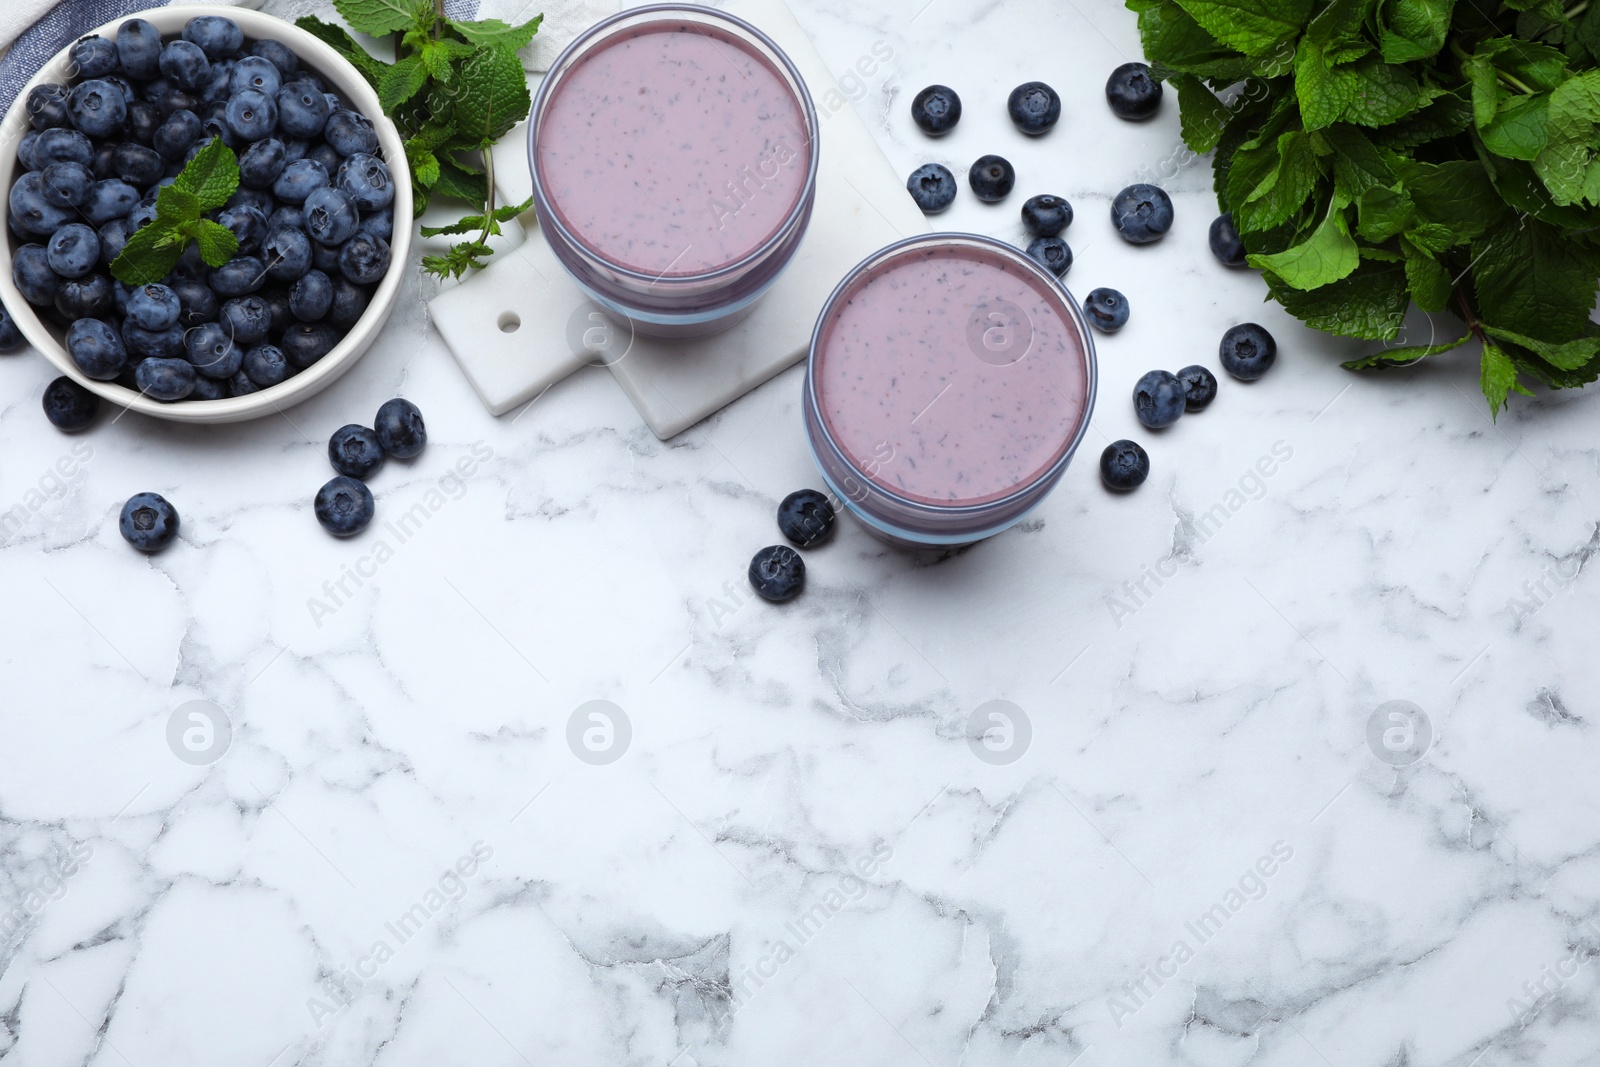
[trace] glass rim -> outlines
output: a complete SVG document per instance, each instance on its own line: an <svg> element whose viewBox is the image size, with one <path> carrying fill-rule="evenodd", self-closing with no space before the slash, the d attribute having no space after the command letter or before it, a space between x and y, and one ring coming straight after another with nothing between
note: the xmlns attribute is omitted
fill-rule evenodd
<svg viewBox="0 0 1600 1067"><path fill-rule="evenodd" d="M1007 508L1064 472L1084 438L1091 422L1097 391L1097 359L1089 326L1081 308L1061 280L1014 246L985 235L956 231L915 235L892 243L870 254L847 273L825 300L807 348L805 402L829 451L876 492L901 506L946 516L976 515ZM1051 464L1018 484L1003 496L979 502L942 504L914 498L891 490L865 473L841 448L826 420L818 393L817 354L825 324L841 298L866 271L917 247L962 244L995 252L1028 270L1058 295L1081 342L1085 373L1085 398L1080 416L1061 454Z"/></svg>
<svg viewBox="0 0 1600 1067"><path fill-rule="evenodd" d="M550 66L534 98L528 123L527 148L535 203L542 225L550 225L564 242L624 278L652 285L677 285L698 284L740 272L763 259L789 235L814 198L820 156L819 125L809 87L788 54L766 34L743 18L700 4L659 3L624 9L595 23L566 46ZM695 274L675 275L636 270L599 253L578 238L560 217L545 191L537 149L538 135L552 86L559 84L571 67L577 52L617 28L620 23L637 20L641 24L665 20L650 17L686 13L721 22L769 51L790 81L804 118L808 145L806 177L796 201L782 222L761 245L735 261Z"/></svg>

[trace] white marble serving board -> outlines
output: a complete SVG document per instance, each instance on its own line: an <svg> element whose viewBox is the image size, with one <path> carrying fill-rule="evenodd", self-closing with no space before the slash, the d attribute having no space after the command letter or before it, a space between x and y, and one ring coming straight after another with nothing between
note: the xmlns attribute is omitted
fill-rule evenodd
<svg viewBox="0 0 1600 1067"><path fill-rule="evenodd" d="M856 263L886 243L929 230L928 223L783 0L730 0L723 8L761 28L791 57L807 83L818 111L821 151L814 213L802 245L785 273L748 318L723 334L686 341L621 336L566 276L529 211L521 219L527 240L480 272L435 298L430 305L433 322L485 405L496 416L523 404L586 364L605 363L656 435L664 439L677 435L802 358L817 315L831 289ZM506 137L496 151L496 187L509 202L521 202L532 193L521 126Z"/></svg>

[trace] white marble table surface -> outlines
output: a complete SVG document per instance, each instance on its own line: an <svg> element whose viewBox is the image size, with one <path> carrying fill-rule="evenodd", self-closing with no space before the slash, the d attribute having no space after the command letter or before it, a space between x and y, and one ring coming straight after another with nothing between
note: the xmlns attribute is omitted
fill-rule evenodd
<svg viewBox="0 0 1600 1067"><path fill-rule="evenodd" d="M1209 165L1178 159L1175 106L1146 126L1109 119L1099 94L1111 65L1138 54L1134 17L1110 2L795 0L797 13L840 75L884 44L894 57L861 76L855 102L897 168L1008 153L1022 176L1009 203L988 209L964 193L948 223L1015 239L1024 196L1058 191L1075 204L1073 288L1116 285L1132 300L1133 323L1100 346L1102 394L1084 456L1026 525L937 563L889 550L849 523L809 557L809 590L782 609L751 599L742 576L784 493L817 482L801 436L797 370L667 444L652 437L604 370L585 370L513 416L489 418L428 326L418 280L373 351L335 388L280 417L213 429L107 416L79 439L56 434L38 410L49 368L33 353L0 358L1 587L6 591L0 665L0 1058L21 1065L906 1065L1574 1065L1600 1062L1594 954L1600 941L1600 843L1593 556L1600 549L1595 390L1521 401L1490 423L1469 354L1378 378L1339 369L1351 351L1261 304L1261 281L1209 258ZM349 543L324 536L310 514L329 432L399 393L421 404L432 436L425 455L374 477L380 522ZM1277 368L1159 436L1139 433L1127 394L1145 369L1211 362L1221 330L1245 318L1268 325L1282 347ZM1162 245L1132 250L1111 235L1108 196L1166 161L1179 221ZM145 559L117 537L119 503L137 490L161 491L182 511L182 542ZM182 761L167 740L174 711L194 700L222 709L232 741L210 764ZM1068 101L1058 130L1026 144L1003 117L1009 87L1037 76ZM1146 441L1155 471L1141 492L1115 499L1099 488L1094 458L1121 435ZM956 85L967 105L959 132L931 143L909 123L909 96L932 80ZM1368 742L1373 713L1390 700L1413 701L1425 755ZM573 714L595 699L621 707L608 764L568 736ZM1009 751L968 744L969 717L995 699L1023 710Z"/></svg>

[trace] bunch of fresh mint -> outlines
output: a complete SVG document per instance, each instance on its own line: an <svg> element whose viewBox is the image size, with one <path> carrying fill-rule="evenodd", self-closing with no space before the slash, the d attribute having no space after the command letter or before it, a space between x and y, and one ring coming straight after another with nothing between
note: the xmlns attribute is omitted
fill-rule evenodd
<svg viewBox="0 0 1600 1067"><path fill-rule="evenodd" d="M235 154L218 138L214 138L189 161L171 184L159 189L155 218L134 232L109 267L114 277L126 284L135 287L164 280L174 267L191 240L196 243L203 261L212 268L224 266L238 251L238 237L227 227L201 215L222 208L237 189L240 174Z"/></svg>
<svg viewBox="0 0 1600 1067"><path fill-rule="evenodd" d="M474 238L451 245L446 255L423 257L424 270L442 277L459 277L466 269L480 267L492 253L487 239L500 232L500 223L528 209L531 204L495 206L491 145L530 112L531 102L517 51L533 40L543 16L515 26L496 19L461 21L446 17L442 0L333 0L335 8L354 30L376 37L393 36L396 59L389 63L372 56L342 28L308 15L296 22L350 60L377 92L383 112L394 120L404 143L418 215L434 195L467 201L476 211L451 226L421 229L422 235L477 233Z"/></svg>
<svg viewBox="0 0 1600 1067"><path fill-rule="evenodd" d="M1313 327L1354 338L1394 341L1410 300L1427 312L1450 311L1468 330L1459 340L1393 349L1345 365L1354 368L1413 363L1477 339L1481 344L1481 390L1497 414L1511 390L1529 396L1523 377L1557 388L1583 385L1600 377L1600 329L1592 321L1600 262L1600 2L1543 0L1125 0L1138 17L1144 48L1155 72L1176 88L1185 143L1198 154L1214 150L1214 186L1223 211L1231 211L1253 266L1261 268L1273 299Z"/></svg>

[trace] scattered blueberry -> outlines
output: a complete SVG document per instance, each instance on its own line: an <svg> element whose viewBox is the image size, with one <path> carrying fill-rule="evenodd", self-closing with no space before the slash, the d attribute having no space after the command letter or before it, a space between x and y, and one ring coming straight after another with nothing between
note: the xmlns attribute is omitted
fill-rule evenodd
<svg viewBox="0 0 1600 1067"><path fill-rule="evenodd" d="M385 453L376 433L371 429L355 424L348 424L335 431L328 443L329 460L335 470L340 474L359 479L365 479L381 465L385 457Z"/></svg>
<svg viewBox="0 0 1600 1067"><path fill-rule="evenodd" d="M1111 218L1118 232L1128 242L1138 244L1154 242L1164 236L1172 226L1174 216L1173 205L1165 191L1151 184L1139 183L1127 187L1118 193L1111 206Z"/></svg>
<svg viewBox="0 0 1600 1067"><path fill-rule="evenodd" d="M1118 117L1129 120L1144 120L1154 115L1159 107L1163 91L1161 83L1152 77L1148 65L1138 62L1127 62L1115 68L1108 79L1105 88L1106 98L1111 109Z"/></svg>
<svg viewBox="0 0 1600 1067"><path fill-rule="evenodd" d="M1017 86L1008 97L1008 111L1013 122L1021 132L1030 135L1040 135L1051 129L1058 121L1061 111L1061 99L1054 89L1042 82L1030 81Z"/></svg>
<svg viewBox="0 0 1600 1067"><path fill-rule="evenodd" d="M1244 323L1232 327L1225 332L1219 347L1219 358L1225 370L1235 378L1246 381L1256 380L1266 373L1274 363L1276 355L1276 346L1273 338L1263 327L1253 323Z"/></svg>
<svg viewBox="0 0 1600 1067"><path fill-rule="evenodd" d="M1058 237L1037 237L1027 246L1027 254L1058 277L1062 276L1070 269L1073 259L1072 251L1066 242Z"/></svg>
<svg viewBox="0 0 1600 1067"><path fill-rule="evenodd" d="M962 107L958 94L947 86L936 84L922 89L913 99L911 106L911 115L916 125L930 136L942 136L955 127L961 117Z"/></svg>
<svg viewBox="0 0 1600 1067"><path fill-rule="evenodd" d="M1137 416L1142 424L1151 429L1162 429L1178 421L1185 409L1185 391L1183 385L1175 375L1163 370L1150 371L1140 378L1134 389L1133 398Z"/></svg>
<svg viewBox="0 0 1600 1067"><path fill-rule="evenodd" d="M765 547L754 555L748 569L748 580L757 594L771 602L785 602L797 596L805 585L805 565L799 553L785 544Z"/></svg>
<svg viewBox="0 0 1600 1067"><path fill-rule="evenodd" d="M400 459L410 459L421 452L426 443L426 429L419 409L412 403L402 398L395 398L384 403L380 408L374 421L376 435L385 453Z"/></svg>
<svg viewBox="0 0 1600 1067"><path fill-rule="evenodd" d="M1215 398L1218 390L1217 378L1203 365L1190 365L1179 370L1176 376L1185 388L1186 411L1195 412L1205 409Z"/></svg>
<svg viewBox="0 0 1600 1067"><path fill-rule="evenodd" d="M1073 211L1069 202L1058 196L1042 194L1027 199L1021 210L1022 222L1028 232L1038 237L1056 237L1072 223Z"/></svg>
<svg viewBox="0 0 1600 1067"><path fill-rule="evenodd" d="M1128 320L1130 310L1126 297L1117 290L1103 287L1091 291L1085 301L1084 310L1090 325L1105 333L1112 333L1120 329Z"/></svg>
<svg viewBox="0 0 1600 1067"><path fill-rule="evenodd" d="M373 496L365 484L351 476L339 475L330 480L320 488L314 499L314 512L320 524L335 536L347 537L358 533L370 523L375 511Z"/></svg>
<svg viewBox="0 0 1600 1067"><path fill-rule="evenodd" d="M1147 479L1150 467L1148 454L1141 446L1132 440L1122 439L1109 444L1103 451L1100 460L1100 471L1103 484L1109 489L1120 492L1132 491Z"/></svg>
<svg viewBox="0 0 1600 1067"><path fill-rule="evenodd" d="M51 423L63 432L74 432L84 429L94 421L99 409L99 397L69 377L62 376L55 379L45 388L42 399L44 413Z"/></svg>
<svg viewBox="0 0 1600 1067"><path fill-rule="evenodd" d="M990 154L979 158L969 170L969 183L975 195L984 202L996 202L1005 198L1014 187L1016 178L1014 168L1004 157Z"/></svg>
<svg viewBox="0 0 1600 1067"><path fill-rule="evenodd" d="M1210 226L1209 241L1210 249L1217 260L1226 266L1235 268L1247 266L1246 251L1233 220L1232 212L1227 212L1218 216Z"/></svg>
<svg viewBox="0 0 1600 1067"><path fill-rule="evenodd" d="M936 163L928 163L916 169L907 181L907 189L919 208L926 214L936 214L946 209L955 199L957 188L954 176L946 167Z"/></svg>
<svg viewBox="0 0 1600 1067"><path fill-rule="evenodd" d="M835 512L828 498L821 492L811 489L803 489L788 494L780 504L777 517L780 532L792 543L803 548L809 548L826 541L832 533L835 520Z"/></svg>
<svg viewBox="0 0 1600 1067"><path fill-rule="evenodd" d="M178 512L165 498L156 493L140 492L129 498L122 509L119 520L119 530L123 538L136 549L149 553L160 551L176 538L180 522Z"/></svg>

